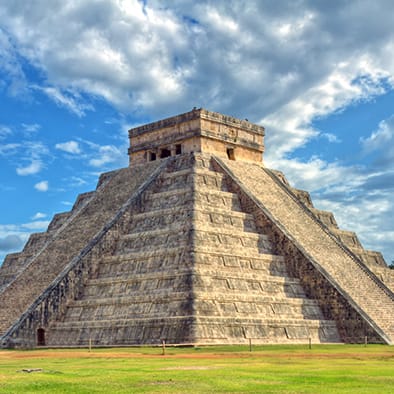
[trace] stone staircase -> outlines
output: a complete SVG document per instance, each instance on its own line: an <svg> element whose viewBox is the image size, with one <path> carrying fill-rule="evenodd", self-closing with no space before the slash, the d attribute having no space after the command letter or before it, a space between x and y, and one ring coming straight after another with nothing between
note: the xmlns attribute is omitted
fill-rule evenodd
<svg viewBox="0 0 394 394"><path fill-rule="evenodd" d="M62 230L70 222L76 217L85 206L95 195L95 191L81 194L77 197L75 204L73 206L71 211L60 213L55 215L49 224L46 232L40 233L35 233L31 234L22 251L17 253L8 254L0 268L0 292L2 292L6 287L9 284L31 263ZM103 174L100 178L97 187L99 187L115 173Z"/></svg>
<svg viewBox="0 0 394 394"><path fill-rule="evenodd" d="M275 174L258 165L241 162L233 162L228 160L216 159L217 164L248 196L253 202L287 239L296 246L321 275L322 274L376 332L388 343L394 343L394 329L392 316L394 315L394 295L375 275L351 250L341 239L356 248L360 247L356 238L350 232L342 232L323 225L321 221L316 219L315 213L310 210L305 203L300 204L300 196L296 195L292 189L278 179Z"/></svg>
<svg viewBox="0 0 394 394"><path fill-rule="evenodd" d="M158 178L153 186L143 194L140 204L124 214L117 223L117 235L112 253L102 254L92 263L94 268L79 298L69 302L61 321L52 322L47 330L47 344L54 346L86 345L90 342L96 345L121 345L159 343L163 338L168 343L246 343L250 338L256 343L306 343L310 337L315 342L340 342L335 322L325 319L316 300L307 297L298 279L289 277L284 258L273 254L269 237L257 230L253 215L243 212L238 196L228 190L225 175L212 170L211 158L200 154L181 156Z"/></svg>
<svg viewBox="0 0 394 394"><path fill-rule="evenodd" d="M111 253L101 254L92 263L95 267L85 286L79 299L70 302L61 321L52 322L47 331L47 344L51 346L85 346L89 343L104 346L108 345L115 346L138 344L160 343L163 336L170 342L191 342L193 329L192 296L191 284L192 280L192 263L191 248L193 204L192 172L181 169L174 172L163 172L154 183L141 197L140 203L124 213L116 223L117 235L113 240L113 249Z"/></svg>
<svg viewBox="0 0 394 394"><path fill-rule="evenodd" d="M0 310L0 337L3 343L6 343L7 333L12 331L24 318L29 309L37 300L42 298L47 290L55 280L78 256L94 238L97 234L116 213L127 200L134 190L149 176L160 163L150 163L137 173L128 167L102 176L96 191L80 196L75 205L72 214L55 217L48 229L47 233L39 238L47 239L28 257L20 267L20 271L7 283L0 295L0 302L2 306Z"/></svg>
<svg viewBox="0 0 394 394"><path fill-rule="evenodd" d="M268 235L258 230L253 215L244 212L238 195L229 189L227 177L223 174L214 171L210 157L200 156L202 170L196 180L195 221L195 264L194 277L195 309L197 318L196 339L198 343L247 343L250 338L255 343L306 343L310 337L314 342L340 342L335 323L324 318L316 301L307 297L298 280L289 276L283 256L275 255Z"/></svg>

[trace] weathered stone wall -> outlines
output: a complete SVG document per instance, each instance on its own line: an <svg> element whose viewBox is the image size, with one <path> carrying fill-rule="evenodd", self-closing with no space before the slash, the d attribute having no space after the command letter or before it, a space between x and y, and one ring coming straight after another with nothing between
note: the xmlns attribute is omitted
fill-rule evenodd
<svg viewBox="0 0 394 394"><path fill-rule="evenodd" d="M9 336L28 314L35 312L28 308L36 308L35 303L39 302L40 298L54 282L58 276L68 265L80 260L86 252L84 248L88 245L96 242L95 236L117 212L128 199L131 193L139 187L144 179L148 179L151 172L157 167L159 163L151 163L136 171L132 169L119 170L112 178L100 185L94 196L62 230L34 258L24 269L4 290L0 297L0 301L3 306L0 312L0 325L2 340L7 342Z"/></svg>
<svg viewBox="0 0 394 394"><path fill-rule="evenodd" d="M258 230L253 215L244 212L237 194L231 192L223 174L212 171L211 157L198 154L180 156L168 163L167 168L135 202L120 215L109 231L74 268L83 267L83 273L77 277L72 269L47 293L47 297L35 307L15 334L15 339L34 346L35 334L38 328L44 329L46 344L52 346L87 346L90 340L95 345L125 345L147 343L159 343L163 338L168 343L247 343L250 337L256 343L306 343L311 337L314 342L339 342L335 321L325 319L315 299L306 296L299 280L288 274L284 257L273 253L273 246L265 233Z"/></svg>
<svg viewBox="0 0 394 394"><path fill-rule="evenodd" d="M245 163L234 163L230 161L221 161L223 169L234 179L237 186L249 198L249 204L253 203L260 208L253 214L257 217L263 213L303 255L311 263L315 270L326 278L327 283L334 287L354 310L386 341L391 343L394 333L391 319L394 302L393 294L357 257L319 222L313 214L307 209L305 204L297 204L298 198L280 181L275 182L263 168ZM351 310L345 306L341 309L346 313ZM353 336L352 331L348 330L348 337ZM317 287L321 281L315 280ZM328 305L329 299L323 299ZM282 253L287 253L285 248ZM346 336L341 332L342 337Z"/></svg>
<svg viewBox="0 0 394 394"><path fill-rule="evenodd" d="M202 152L214 154L224 157L228 157L233 155L232 149L236 151L235 155L238 160L253 161L261 162L264 149L264 127L252 124L245 120L238 119L202 109L194 109L193 111L129 130L130 142L129 154L131 166L164 157L171 151L171 155L183 153Z"/></svg>
<svg viewBox="0 0 394 394"><path fill-rule="evenodd" d="M33 235L21 253L10 255L0 270L0 301L4 307L0 310L0 331L2 346L33 347L37 345L62 346L107 346L160 343L162 339L174 344L246 343L251 339L256 343L355 342L393 342L394 294L387 288L393 284L380 254L364 250L354 233L339 229L333 214L314 209L309 193L291 188L283 174L265 169L261 164L264 147L264 128L245 121L201 109L191 112L130 130L131 143L129 151L131 168L101 175L96 191L80 195L71 212L55 215L46 233Z"/></svg>

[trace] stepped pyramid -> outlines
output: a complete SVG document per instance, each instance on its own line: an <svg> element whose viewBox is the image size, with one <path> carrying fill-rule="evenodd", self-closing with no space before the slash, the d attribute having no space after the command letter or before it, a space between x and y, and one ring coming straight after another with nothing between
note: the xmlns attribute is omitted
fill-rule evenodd
<svg viewBox="0 0 394 394"><path fill-rule="evenodd" d="M332 214L314 208L308 193L291 187L282 173L263 166L264 128L242 120L201 109L189 112L130 130L129 167L101 175L95 191L79 196L71 211L55 215L45 233L32 235L22 252L8 255L0 269L0 343L2 347L69 346L115 346L158 343L185 344L268 343L306 343L309 339L316 343L355 343L364 341L393 344L394 338L394 280L380 253L364 250L354 233L339 229Z"/></svg>

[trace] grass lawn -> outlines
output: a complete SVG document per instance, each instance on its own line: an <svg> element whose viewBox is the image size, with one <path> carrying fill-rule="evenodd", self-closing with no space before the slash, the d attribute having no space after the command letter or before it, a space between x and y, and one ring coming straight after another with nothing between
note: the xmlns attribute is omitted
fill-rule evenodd
<svg viewBox="0 0 394 394"><path fill-rule="evenodd" d="M254 346L252 352L245 346L233 346L194 348L167 348L164 356L160 348L138 348L94 349L90 352L86 349L45 349L25 351L11 350L0 350L0 393L204 393L358 393L394 393L394 347L379 345L314 345L311 350L306 346Z"/></svg>

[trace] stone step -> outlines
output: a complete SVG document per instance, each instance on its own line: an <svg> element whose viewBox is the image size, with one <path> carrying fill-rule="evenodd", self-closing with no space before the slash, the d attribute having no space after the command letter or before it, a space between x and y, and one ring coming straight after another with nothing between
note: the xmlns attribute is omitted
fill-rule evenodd
<svg viewBox="0 0 394 394"><path fill-rule="evenodd" d="M155 177L160 163L149 163L143 168L136 169L127 168L118 170L92 194L84 198L79 197L74 207L74 212L67 221L67 225L61 227L61 231L55 231L52 242L48 243L10 285L5 288L0 295L0 320L4 320L4 323L0 323L0 330L4 331L10 328L12 324L20 319L33 302L43 296L50 285L61 275L67 264L78 257L83 249L93 246L93 240L101 230L103 231L121 208L138 189L143 182L150 177Z"/></svg>
<svg viewBox="0 0 394 394"><path fill-rule="evenodd" d="M380 320L386 313L390 316L394 316L394 295L386 288L382 289L382 284L364 265L350 255L338 240L334 237L334 233L327 232L314 217L307 208L294 199L292 194L284 184L276 180L269 171L260 166L247 163L235 163L228 160L214 159L233 180L235 187L241 187L249 200L258 202L257 210L263 215L268 215L270 220L276 225L280 223L280 231L288 241L296 245L298 249L303 251L304 255L311 263L322 271L327 280L326 286L333 286L339 290L349 302L355 303L362 312L364 320L386 330L377 332L388 343L394 343L394 326L385 329ZM352 243L358 243L350 233L342 232L342 236L350 236ZM337 238L339 233L335 232Z"/></svg>
<svg viewBox="0 0 394 394"><path fill-rule="evenodd" d="M239 211L230 211L222 209L217 209L210 207L206 207L201 204L197 204L193 210L190 205L158 209L135 214L131 214L129 219L125 227L129 229L129 233L145 231L152 229L159 229L174 226L179 226L179 223L188 222L194 220L212 227L228 227L230 228L235 227L243 230L247 232L256 232L256 229L253 216Z"/></svg>
<svg viewBox="0 0 394 394"><path fill-rule="evenodd" d="M239 272L238 275L233 274L229 276L224 273L214 275L200 274L192 274L189 269L179 273L174 267L170 272L162 272L136 275L128 279L120 278L90 279L86 285L84 291L83 300L101 298L105 295L112 298L116 299L123 296L127 296L138 299L140 293L159 294L165 295L168 292L173 292L186 291L191 287L197 292L205 293L205 297L212 297L208 294L214 294L219 299L221 299L219 292L228 296L239 293L238 298L243 299L247 298L252 294L262 297L268 295L275 298L295 299L296 298L306 298L304 291L298 279L284 278L265 276L259 277L250 273Z"/></svg>
<svg viewBox="0 0 394 394"><path fill-rule="evenodd" d="M221 228L220 231L211 231L213 230L208 228L205 230L196 230L194 234L196 245L204 245L204 248L207 252L215 250L225 252L226 250L228 254L236 253L237 249L245 256L256 255L256 253L269 253L272 249L272 245L267 235L234 229Z"/></svg>
<svg viewBox="0 0 394 394"><path fill-rule="evenodd" d="M235 318L244 317L248 317L252 314L254 318L274 319L278 317L282 319L292 319L302 321L304 320L323 319L323 316L318 305L314 304L291 304L283 302L273 302L269 303L248 301L244 302L236 299L231 299L221 302L216 300L198 299L194 302L194 307L198 309L197 316L202 315L208 315L212 317L224 317L226 316ZM133 299L128 302L107 303L76 303L68 307L65 317L66 322L76 322L90 320L114 320L136 318L148 318L153 316L157 318L166 317L168 314L168 308L175 311L181 311L190 307L190 301L184 298L178 298L176 294L166 306L158 299L133 302ZM172 315L177 315L173 311Z"/></svg>
<svg viewBox="0 0 394 394"><path fill-rule="evenodd" d="M214 208L225 209L231 211L236 211L243 212L242 208L241 208L238 196L234 193L224 191L220 191L206 188L208 189L197 189L194 194L196 206L204 206Z"/></svg>
<svg viewBox="0 0 394 394"><path fill-rule="evenodd" d="M212 227L221 229L224 228L232 228L241 229L246 232L252 232L257 233L255 222L253 216L242 212L234 211L228 211L213 209L205 209L205 207L200 209L198 203L198 207L194 210L194 220L199 222L200 227Z"/></svg>
<svg viewBox="0 0 394 394"><path fill-rule="evenodd" d="M251 253L247 255L244 251L239 249L230 253L226 253L211 251L207 251L202 247L196 244L193 250L193 254L198 258L197 263L200 264L211 264L232 266L235 264L242 267L246 267L247 266L257 270L264 269L264 264L270 264L274 263L280 265L285 264L285 260L283 256L267 253L258 253L255 248L248 250ZM186 253L185 246L180 245L175 247L168 247L162 246L149 251L133 252L135 251L128 252L122 251L117 254L104 256L100 259L107 264L116 264L123 261L136 260L144 260L158 256L161 257L166 253L171 256L180 253ZM234 259L238 260L242 259L242 263L238 264Z"/></svg>
<svg viewBox="0 0 394 394"><path fill-rule="evenodd" d="M121 235L118 243L117 250L121 250L123 253L138 252L147 252L152 251L157 248L161 248L165 246L171 248L182 246L185 246L191 243L191 238L192 234L191 223L185 222L187 223L180 223L176 226L160 229L147 231L135 232L131 234Z"/></svg>
<svg viewBox="0 0 394 394"><path fill-rule="evenodd" d="M207 187L213 189L226 191L226 185L224 182L224 177L222 174L207 169L195 168L188 168L182 170L164 173L156 183L156 188L172 190L194 184L200 187Z"/></svg>
<svg viewBox="0 0 394 394"><path fill-rule="evenodd" d="M124 321L113 326L109 324L103 324L93 327L89 326L85 328L77 327L54 327L48 334L47 345L60 347L65 346L125 346L141 344L161 345L164 337L167 344L189 344L202 345L243 343L248 344L250 339L256 344L293 343L307 344L311 338L314 343L337 343L341 341L334 323L317 321L314 325L313 320L307 323L277 322L268 323L259 321L249 322L239 322L235 325L233 321L226 319L214 322L204 321L198 323L199 333L198 338L190 337L185 338L181 335L188 335L190 323L190 318L186 316L166 320L166 322L149 319L137 320L133 319Z"/></svg>
<svg viewBox="0 0 394 394"><path fill-rule="evenodd" d="M170 207L187 205L194 202L201 205L215 208L217 207L223 209L237 211L242 211L240 205L238 197L236 194L224 191L209 189L193 191L191 187L187 188L187 187L166 191L150 192L145 194L145 200L143 210L144 212L151 211L155 209L172 208Z"/></svg>
<svg viewBox="0 0 394 394"><path fill-rule="evenodd" d="M62 212L64 213L59 213L54 215L53 219L51 221L48 226L48 232L53 232L59 230L63 224L65 224L72 214L72 212Z"/></svg>
<svg viewBox="0 0 394 394"><path fill-rule="evenodd" d="M147 325L149 321L158 319L155 317L125 319L121 318L117 320L110 319L108 320L91 320L77 321L57 322L53 324L50 329L53 330L60 330L96 328L118 327L118 328L145 322ZM279 317L274 318L269 318L265 319L259 318L245 318L245 321L237 321L239 325L243 324L248 325L255 324L273 326L284 326L282 325L291 326L297 326L320 327L324 325L332 327L336 327L335 323L331 320L313 319L304 320L287 318L283 319ZM227 317L207 317L199 316L198 319L203 319L212 323L223 324L223 322L228 321L233 323L234 319ZM175 320L187 318L189 316L168 316L168 320Z"/></svg>
<svg viewBox="0 0 394 394"><path fill-rule="evenodd" d="M158 272L167 270L174 266L190 267L194 265L197 267L211 267L216 270L220 270L225 268L249 270L257 275L261 272L267 275L284 276L288 276L285 262L282 256L267 254L258 254L255 250L251 250L251 254L246 256L237 249L233 254L215 252L209 253L205 251L191 251L188 244L187 246L171 248L159 247L154 250L120 254L118 255L102 257L98 264L97 277L102 278L109 277L114 278L124 275L135 275L150 272L154 270Z"/></svg>
<svg viewBox="0 0 394 394"><path fill-rule="evenodd" d="M174 267L170 270L153 273L135 275L129 278L110 278L90 279L86 284L84 292L84 299L91 298L99 298L103 295L107 295L111 297L118 297L124 295L138 297L138 292L164 292L168 289L175 291L185 291L191 286L197 291L211 292L216 295L218 291L228 294L233 294L239 292L246 292L251 294L266 295L268 294L278 296L282 295L287 298L306 298L305 293L298 279L273 277L265 275L263 276L258 276L253 273L238 272L238 274L226 275L226 273L216 274L199 273L193 274L188 270L181 272Z"/></svg>
<svg viewBox="0 0 394 394"><path fill-rule="evenodd" d="M196 277L222 278L230 280L234 280L244 282L267 282L282 285L300 284L300 280L297 278L272 276L265 271L248 270L232 267L222 267L219 273L217 268L194 266L189 268L175 264L171 267L167 267L163 270L153 271L138 274L133 272L131 276L128 277L124 275L120 277L94 278L88 280L85 286L97 286L131 283L159 279L163 279L183 276L187 274Z"/></svg>
<svg viewBox="0 0 394 394"><path fill-rule="evenodd" d="M119 242L121 245L120 250L127 251L134 249L136 251L144 247L155 247L166 244L170 247L175 247L178 242L188 242L191 236L191 232L194 232L195 239L204 243L208 251L211 247L219 246L228 247L231 249L235 249L239 247L246 248L253 248L264 253L271 249L271 244L267 235L251 232L247 232L242 229L232 228L222 228L218 231L209 227L205 230L193 230L191 221L178 223L168 227L120 235Z"/></svg>
<svg viewBox="0 0 394 394"><path fill-rule="evenodd" d="M348 247L362 248L362 246L357 236L354 232L345 230L343 230L336 228L330 228L331 232L339 238L341 242L342 242Z"/></svg>
<svg viewBox="0 0 394 394"><path fill-rule="evenodd" d="M90 298L99 298L103 295L116 298L125 295L137 297L139 292L144 293L144 292L153 293L159 292L162 293L170 290L174 292L179 291L186 291L192 282L192 275L189 269L179 273L174 268L169 272L161 271L163 272L136 275L136 278L122 279L97 279L89 280L85 287L83 296L85 299Z"/></svg>
<svg viewBox="0 0 394 394"><path fill-rule="evenodd" d="M361 247L352 246L348 246L355 255L359 258L370 268L376 273L376 270L378 273L380 268L385 269L389 269L381 253L376 251L367 250ZM393 274L394 279L394 273L392 270Z"/></svg>
<svg viewBox="0 0 394 394"><path fill-rule="evenodd" d="M318 219L330 228L338 229L338 226L334 216L331 212L325 211L310 207L310 211L314 213Z"/></svg>
<svg viewBox="0 0 394 394"><path fill-rule="evenodd" d="M158 209L163 209L175 207L192 206L193 196L193 191L191 187L186 187L167 191L158 191L156 192L150 191L144 194L144 202L142 207L141 205L141 212L147 212Z"/></svg>
<svg viewBox="0 0 394 394"><path fill-rule="evenodd" d="M165 303L173 300L176 301L189 299L191 295L190 289L179 291L165 290L161 289L156 291L153 289L152 291L138 292L134 295L130 296L125 294L120 294L119 296L113 297L107 294L93 298L85 297L81 299L72 301L67 308L93 307L106 306L110 306L117 307L123 305L128 305L158 302Z"/></svg>
<svg viewBox="0 0 394 394"><path fill-rule="evenodd" d="M305 298L291 298L286 294L263 294L251 293L246 295L242 292L230 291L226 294L222 293L221 294L202 291L197 289L194 295L196 302L231 303L237 302L244 303L257 303L261 305L278 305L297 308L304 307L319 308L316 300ZM72 301L67 308L73 308L109 306L118 307L122 305L130 305L157 302L165 302L162 300L185 300L191 297L190 289L183 291L161 290L154 291L138 292L134 295L130 296L125 294L121 294L115 298L107 295L89 298L87 297L77 300ZM279 313L276 309L275 313Z"/></svg>
<svg viewBox="0 0 394 394"><path fill-rule="evenodd" d="M308 320L286 319L266 319L262 320L256 319L232 319L228 317L220 318L198 317L197 320L199 341L206 344L223 343L231 343L237 337L236 343L240 343L239 338L245 338L246 343L252 338L254 343L308 343L310 339L315 343L337 343L341 342L335 322L328 320L312 319Z"/></svg>
<svg viewBox="0 0 394 394"><path fill-rule="evenodd" d="M269 280L265 281L253 280L249 280L241 281L237 278L215 277L211 277L197 276L193 284L195 291L213 292L216 294L219 292L226 294L230 294L232 292L253 292L257 294L284 295L290 298L306 298L305 292L300 284L295 280L290 280L283 283Z"/></svg>
<svg viewBox="0 0 394 394"><path fill-rule="evenodd" d="M211 170L213 169L194 167L190 167L175 171L167 171L162 174L163 179L173 179L178 177L179 176L183 176L191 174L193 175L206 176L217 179L222 180L224 179L224 175L222 173Z"/></svg>
<svg viewBox="0 0 394 394"><path fill-rule="evenodd" d="M130 234L136 232L148 231L152 229L161 229L175 227L179 227L180 225L191 221L193 217L193 213L191 205L190 203L189 205L175 206L168 208L161 208L140 213L132 213L124 226L124 231L126 231Z"/></svg>

